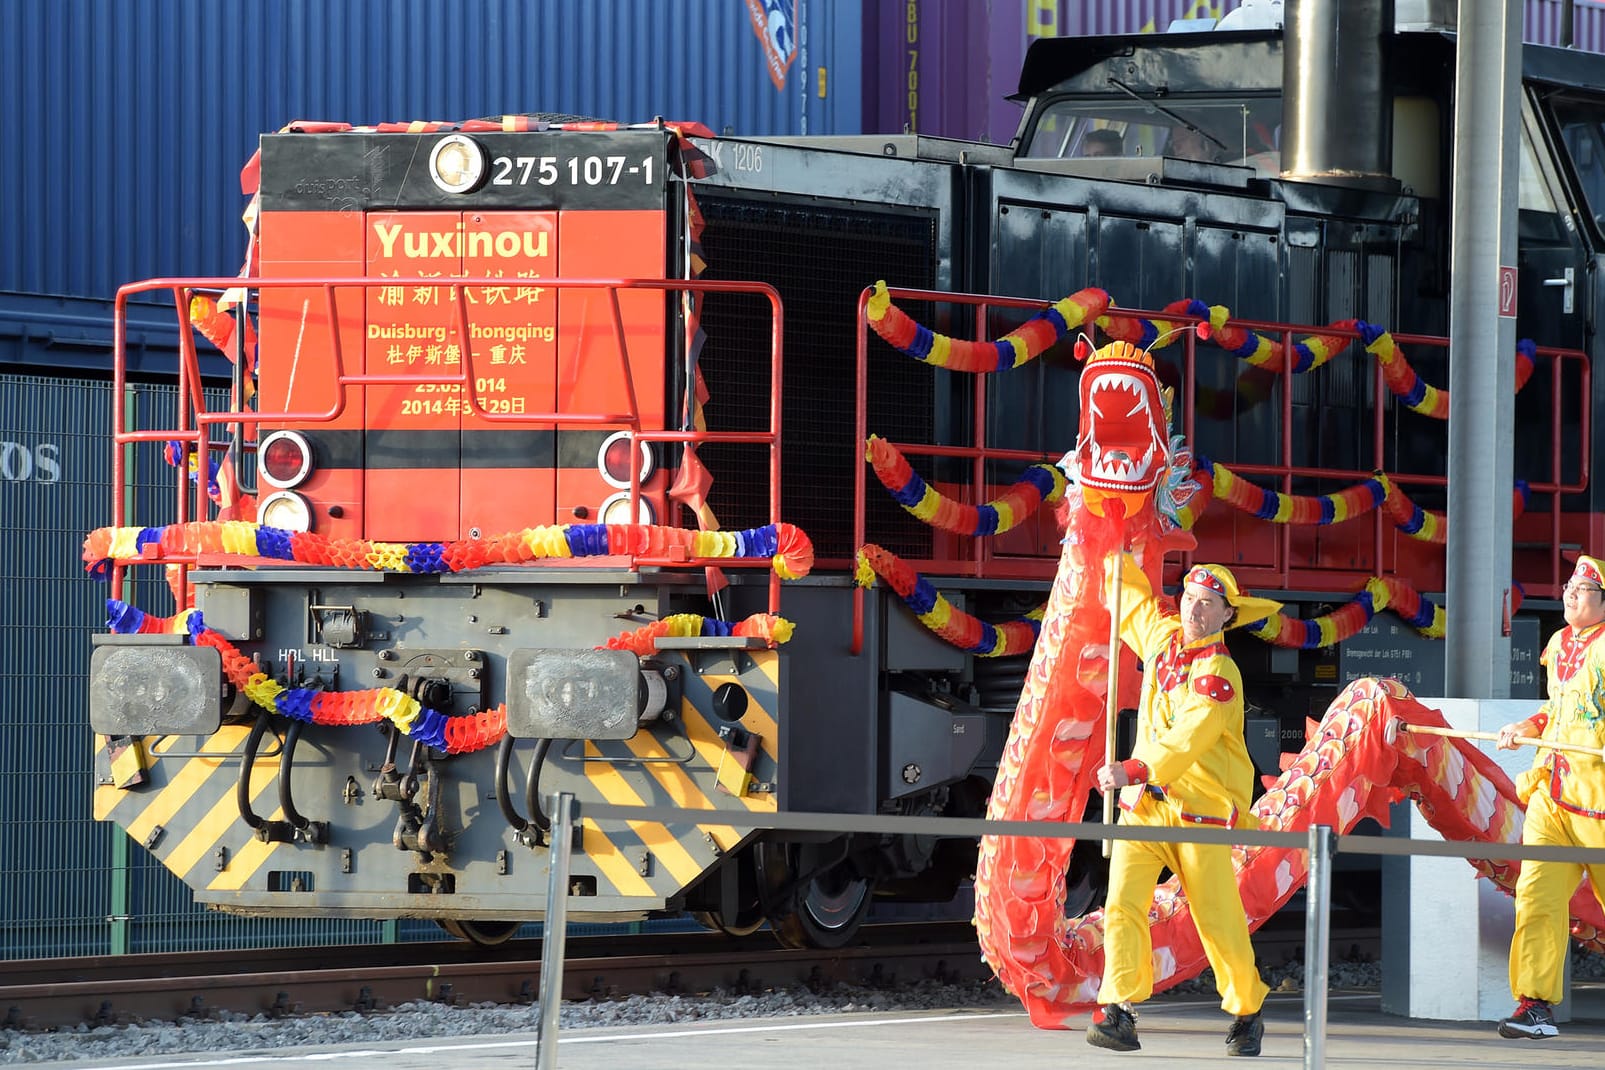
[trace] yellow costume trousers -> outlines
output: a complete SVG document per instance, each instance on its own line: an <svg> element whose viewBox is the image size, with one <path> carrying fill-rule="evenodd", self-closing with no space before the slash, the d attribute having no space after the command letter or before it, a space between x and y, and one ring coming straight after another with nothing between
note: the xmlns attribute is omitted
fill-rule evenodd
<svg viewBox="0 0 1605 1070"><path fill-rule="evenodd" d="M1155 886L1164 866L1180 877L1205 953L1215 975L1223 1011L1237 1016L1258 1012L1269 990L1259 975L1228 846L1119 840L1113 846L1104 924L1104 969L1098 1003L1144 1002L1152 995L1154 980L1153 955L1148 916ZM1132 825L1197 828L1206 827L1180 821L1178 804L1144 794L1135 811L1124 814L1121 822Z"/></svg>
<svg viewBox="0 0 1605 1070"><path fill-rule="evenodd" d="M1516 888L1516 925L1510 951L1509 969L1511 990L1515 998L1529 997L1557 1004L1563 997L1566 948L1569 937L1569 903L1585 870L1589 876L1595 897L1605 906L1605 865L1523 860ZM1557 807L1545 792L1546 782L1528 798L1522 843L1591 848L1605 848L1605 820L1571 813Z"/></svg>

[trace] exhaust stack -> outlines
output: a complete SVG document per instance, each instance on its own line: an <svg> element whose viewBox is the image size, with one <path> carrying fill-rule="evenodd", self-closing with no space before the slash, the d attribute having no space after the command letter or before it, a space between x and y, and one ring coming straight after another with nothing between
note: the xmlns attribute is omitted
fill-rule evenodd
<svg viewBox="0 0 1605 1070"><path fill-rule="evenodd" d="M1392 104L1387 94L1394 16L1394 0L1287 0L1284 10L1282 176L1289 180L1393 189L1399 184L1392 176Z"/></svg>

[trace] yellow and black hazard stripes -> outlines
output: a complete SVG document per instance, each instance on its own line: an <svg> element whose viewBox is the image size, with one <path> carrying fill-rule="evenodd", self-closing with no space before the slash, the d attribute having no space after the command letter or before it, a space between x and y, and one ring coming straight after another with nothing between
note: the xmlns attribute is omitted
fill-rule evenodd
<svg viewBox="0 0 1605 1070"><path fill-rule="evenodd" d="M237 793L242 748L250 727L228 725L200 741L196 752L184 753L196 737L163 737L152 745L151 786L129 792L106 785L95 789L94 817L119 823L136 842L147 845L169 870L193 887L236 889L245 885L277 845L260 842L240 816ZM277 778L277 762L269 755L259 755L252 769L248 794L255 810ZM270 812L257 811L265 820L280 816L276 804ZM218 848L224 848L223 868L219 870Z"/></svg>
<svg viewBox="0 0 1605 1070"><path fill-rule="evenodd" d="M629 838L617 832L608 833L594 822L584 821L587 853L600 871L621 895L652 895L657 893L647 879L657 866L663 868L677 890L698 877L706 864L693 857L666 825L647 822L629 822L628 827L639 847L626 843ZM617 764L602 759L594 744L586 744L587 782L601 801L616 805L650 805L647 799L631 784ZM649 860L638 853L643 849L651 854ZM645 876L639 871L644 868L649 872ZM633 846L635 862L631 865ZM594 846L598 853L590 854Z"/></svg>
<svg viewBox="0 0 1605 1070"><path fill-rule="evenodd" d="M144 842L158 825L166 828L178 812L196 793L208 790L207 785L223 767L238 768L228 757L238 751L250 730L245 727L225 726L201 742L198 754L184 758L168 756L193 737L163 737L150 748L152 785L130 792L105 786L96 789L93 815L99 820L117 820L137 841ZM234 776L229 774L224 777L232 789ZM97 736L97 745L104 745L105 737Z"/></svg>
<svg viewBox="0 0 1605 1070"><path fill-rule="evenodd" d="M723 723L713 711L712 691L727 682L743 687L750 698L739 725L760 740L760 756L754 772L771 786L777 770L780 652L760 651L745 657L738 672L688 672L678 717L639 731L630 740L602 748L586 744L583 795L615 805L668 806L693 811L732 809L771 814L777 807L773 789L737 797L717 789L717 770L727 751L718 729ZM623 896L649 894L666 899L690 885L725 852L737 847L752 831L707 821L697 822L690 814L684 823L635 822L606 828L585 820L584 844L599 877L613 885L609 890Z"/></svg>
<svg viewBox="0 0 1605 1070"><path fill-rule="evenodd" d="M438 774L442 784L409 800L413 807L439 806L430 814L448 846L426 858L396 843L395 832L407 818L407 806L371 786L382 741L350 728L323 725L313 730L292 776L294 794L307 817L329 823L327 841L261 841L241 815L238 788L250 726L230 724L207 736L151 738L148 782L124 790L104 783L94 791L95 817L116 822L208 903L226 910L311 912L426 911L437 882L418 878L450 874L458 910L540 913L542 888L530 889L528 874L546 864L546 849L518 843L494 801L495 755L491 750L435 761L422 781ZM575 879L596 914L638 914L665 908L757 833L723 815L774 813L782 751L786 671L783 651L672 652L659 656L679 669L678 697L666 714L623 741L554 743L546 758L540 789L573 792L581 803L582 830L571 862ZM244 792L253 813L265 821L282 820L281 741L273 733L263 737ZM720 729L732 726L758 742L749 764L758 786L738 797L720 789L717 771L732 759ZM624 823L585 817L585 802L682 810L683 818ZM737 705L713 697L736 686L747 696L738 720L727 722ZM109 776L107 740L98 739L97 771Z"/></svg>
<svg viewBox="0 0 1605 1070"><path fill-rule="evenodd" d="M235 891L244 887L273 852L288 845L259 840L240 818L237 800L232 792L211 807L196 828L174 851L168 866L176 873L187 874L191 868L214 855L208 848L228 839L229 856L221 871L214 864L209 867L211 879L207 880L205 874L196 874L197 880L187 882L212 889ZM269 785L276 782L278 771L274 763L259 763L253 766L249 791L254 811L265 820L283 819L282 809L276 805L264 814L257 804Z"/></svg>

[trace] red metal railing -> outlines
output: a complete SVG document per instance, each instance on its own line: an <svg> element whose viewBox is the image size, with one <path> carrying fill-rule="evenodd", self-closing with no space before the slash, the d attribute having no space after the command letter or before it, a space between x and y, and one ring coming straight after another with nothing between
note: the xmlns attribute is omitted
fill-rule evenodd
<svg viewBox="0 0 1605 1070"><path fill-rule="evenodd" d="M1568 364L1576 362L1576 388L1584 399L1591 397L1591 372L1586 355L1577 350L1538 347L1537 357L1552 360L1551 399L1555 419L1549 430L1550 479L1527 484L1532 493L1550 495L1547 583L1529 587L1528 595L1558 597L1562 574L1562 495L1580 492L1588 485L1591 433L1590 404L1582 404L1576 450L1578 474L1572 482L1562 479L1565 441L1560 417ZM1292 494L1295 479L1315 478L1356 483L1384 470L1390 398L1380 362L1374 363L1371 378L1371 468L1364 470L1293 465L1293 361L1285 360L1280 374L1280 460L1274 464L1233 463L1230 468L1239 475L1273 479L1280 494ZM909 456L970 458L969 502L980 503L987 499L986 465L991 461L1055 462L1063 455L987 447L987 375L973 377L974 419L969 444L891 443ZM953 576L1047 579L1053 575L1056 558L995 557L988 539L971 539L965 556L908 562L917 570ZM1293 528L1278 524L1276 562L1272 567L1234 566L1245 585L1278 590L1332 590L1362 573L1352 570L1298 568L1293 565ZM1043 301L912 289L890 289L893 299L974 307L975 340L987 340L989 313L994 307L1040 312ZM855 447L861 451L868 434L868 301L873 291L865 289L859 299L856 362ZM1197 337L1190 331L1182 333L1181 432L1188 443L1196 442ZM1232 324L1279 337L1285 352L1291 353L1294 337L1318 334L1359 339L1357 331L1234 319ZM1371 514L1370 550L1376 573L1385 573L1387 540L1392 533L1380 508ZM866 543L866 465L860 460L855 469L854 546ZM1388 479L1400 488L1447 486L1446 476L1386 472ZM855 591L851 653L860 653L863 640L864 591ZM1193 323L1200 319L1173 313L1121 308L1120 316ZM1393 334L1400 346L1448 348L1447 338ZM1191 565L1192 554L1186 554L1179 567ZM1064 451L1075 445L1067 439Z"/></svg>
<svg viewBox="0 0 1605 1070"><path fill-rule="evenodd" d="M607 290L621 378L630 405L627 412L492 413L481 403L472 371L472 340L464 290L504 285L503 279L431 278L421 284L450 290L457 309L457 326L462 352L457 371L431 375L347 373L334 292L394 286L396 278L308 277L303 278L157 278L127 285L118 290L114 307L113 526L126 526L124 447L132 443L179 441L201 458L223 445L210 442L211 428L218 425L328 424L343 414L351 386L454 385L465 400L466 412L492 423L565 426L629 425L632 454L638 442L709 444L740 443L767 445L769 456L769 523L780 523L784 311L778 292L766 283L641 279L541 279L543 288ZM643 427L618 295L620 290L746 294L767 298L771 315L771 393L769 430L747 432L676 431ZM334 402L322 412L246 411L237 406L217 412L207 410L188 308L193 294L243 287L249 291L276 289L322 290L326 307ZM176 428L129 430L121 399L127 384L126 308L130 296L159 291L172 292L180 328ZM196 480L192 512L185 464L177 472L176 523L206 514L205 479ZM659 558L642 555L630 558L637 565L690 567L768 564L757 561L739 562L721 558ZM141 562L138 558L113 561L112 596L122 598L123 567ZM632 464L629 506L632 516L639 515L640 471ZM769 611L779 612L779 578L772 573L769 582ZM168 558L162 562L193 566L195 560Z"/></svg>

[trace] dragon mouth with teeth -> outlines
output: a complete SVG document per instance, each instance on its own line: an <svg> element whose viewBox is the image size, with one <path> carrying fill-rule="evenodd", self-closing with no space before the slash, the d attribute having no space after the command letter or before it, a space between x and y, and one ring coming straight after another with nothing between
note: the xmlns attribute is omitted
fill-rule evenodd
<svg viewBox="0 0 1605 1070"><path fill-rule="evenodd" d="M1075 476L1081 488L1118 495L1140 495L1152 492L1165 475L1167 462L1166 419L1163 400L1150 355L1126 343L1116 341L1091 356L1080 380L1082 431L1077 451Z"/></svg>

